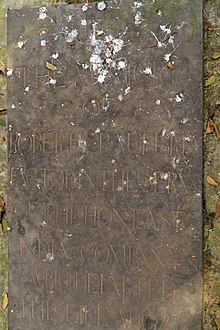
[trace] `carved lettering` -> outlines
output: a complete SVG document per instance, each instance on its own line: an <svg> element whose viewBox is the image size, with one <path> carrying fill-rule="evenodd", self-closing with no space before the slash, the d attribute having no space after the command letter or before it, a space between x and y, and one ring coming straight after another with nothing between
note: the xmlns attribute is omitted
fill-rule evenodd
<svg viewBox="0 0 220 330"><path fill-rule="evenodd" d="M51 257L53 259L55 254L59 255L63 258L68 259L68 257L66 249L62 241L57 242L51 241L50 242L44 239L40 238L38 238L32 241L32 243L28 242L25 238L20 238L19 243L19 256L24 258L28 250L29 251L33 257L45 260L50 260Z"/></svg>
<svg viewBox="0 0 220 330"><path fill-rule="evenodd" d="M27 169L22 167L20 168L12 167L10 173L10 185L13 186L19 185L25 189L29 189L33 188L38 189L42 189L55 188L61 190L71 189L73 191L97 191L116 192L119 194L133 193L139 190L151 194L177 194L177 192L181 192L183 194L188 194L188 186L193 183L191 181L186 182L185 178L186 174L178 172L159 172L147 171L143 169L131 170L133 169L119 170L115 169L114 171L107 170L99 171L90 171L82 168L79 172L72 172L65 169L54 168L48 169L47 168L41 169L31 168Z"/></svg>
<svg viewBox="0 0 220 330"><path fill-rule="evenodd" d="M187 213L177 205L173 208L173 205L167 205L157 211L153 208L154 204L151 203L151 207L143 208L122 208L103 205L101 203L88 205L78 204L65 204L53 202L49 203L40 203L32 201L22 205L19 200L18 203L13 206L13 212L18 223L25 221L33 222L39 226L46 228L51 224L55 227L64 226L69 230L75 230L75 228L83 227L94 228L114 228L119 230L123 230L129 234L134 233L153 232L157 235L159 235L161 231L167 230L172 233L174 233L182 228L182 225L186 219ZM41 217L39 217L39 208L41 211ZM62 255L65 255L64 250Z"/></svg>
<svg viewBox="0 0 220 330"><path fill-rule="evenodd" d="M130 4L123 0L115 0L102 11L103 4L80 4L75 7L39 8L8 12L9 24L9 62L11 69L8 75L9 111L8 153L9 159L9 225L13 237L9 248L13 256L9 264L11 270L10 283L10 323L14 328L71 329L93 330L124 329L160 330L194 326L191 315L180 317L180 300L175 296L182 287L187 296L198 302L198 285L193 281L198 278L201 261L198 257L200 230L198 218L199 211L201 173L197 168L201 143L199 106L201 97L200 70L192 71L200 61L200 53L193 57L200 42L199 37L200 29L194 27L186 0L170 8L170 18L174 12L188 12L182 24L183 14L165 22L166 14L162 5L137 2ZM190 308L196 316L199 308ZM152 11L155 19L149 19ZM183 305L188 302L183 296Z"/></svg>
<svg viewBox="0 0 220 330"><path fill-rule="evenodd" d="M59 269L52 270L48 268L42 268L38 269L34 268L30 268L29 272L30 276L30 280L34 288L38 288L44 290L49 290L52 292L56 292L60 294L71 293L72 297L74 297L78 294L85 295L89 297L92 296L107 297L112 294L117 299L123 300L127 298L137 298L139 299L143 297L150 301L155 301L159 300L164 301L172 301L175 296L175 287L165 278L161 275L156 278L151 278L147 275L148 271L142 274L129 277L128 276L111 274L97 273L87 272L89 273L80 273L71 268L67 270L57 270Z"/></svg>
<svg viewBox="0 0 220 330"><path fill-rule="evenodd" d="M56 83L52 86L55 87L65 87L66 85L66 65L59 65L57 71L52 72L49 70L47 70L45 66L39 67L41 66L28 66L18 67L14 69L15 73L15 78L17 78L24 88L28 86L33 89L34 88L38 88L42 85L46 87L51 85L49 82L51 78L52 79L56 80Z"/></svg>
<svg viewBox="0 0 220 330"><path fill-rule="evenodd" d="M137 155L143 157L150 155L150 157L159 157L162 155L168 159L172 156L186 161L186 156L192 154L199 145L194 136L187 136L180 135L173 136L172 131L165 130L155 133L145 133L132 128L128 131L116 131L113 135L112 131L104 130L85 133L84 129L77 133L74 131L61 132L57 131L23 131L19 132L9 131L9 154L20 153L50 155L62 154L66 152L74 153L75 148L79 147L79 140L83 140L86 146L85 152L90 152L96 154L99 160L104 155L108 157L113 157L117 153L117 157L129 157ZM93 116L99 115L100 111L100 107L97 101L93 100L89 102L90 106L84 104L84 112ZM76 121L79 116L79 110L76 114L72 112Z"/></svg>

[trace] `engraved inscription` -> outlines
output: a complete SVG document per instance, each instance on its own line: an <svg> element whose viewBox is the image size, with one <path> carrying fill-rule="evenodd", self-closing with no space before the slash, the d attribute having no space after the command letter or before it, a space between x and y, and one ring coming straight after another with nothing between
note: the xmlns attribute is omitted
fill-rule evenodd
<svg viewBox="0 0 220 330"><path fill-rule="evenodd" d="M151 155L158 156L162 153L172 156L179 156L183 157L187 155L191 154L197 150L198 146L195 136L191 134L183 135L180 134L173 136L174 132L165 129L157 133L147 132L139 132L132 126L129 131L117 131L113 133L108 130L89 132L82 131L77 134L73 128L71 132L33 132L27 131L17 132L9 131L9 153L11 154L20 153L18 154L26 153L31 155L36 154L63 154L67 152L74 154L77 147L80 148L79 141L82 140L85 144L85 151L89 153L95 153L101 160L101 155L107 155L113 157L117 149L117 155L122 156L126 155L130 157L133 155L143 156L151 153Z"/></svg>
<svg viewBox="0 0 220 330"><path fill-rule="evenodd" d="M196 175L186 184L184 176L186 175L177 170L170 172L155 171L150 169L149 170L141 168L120 170L122 169L95 171L82 168L77 172L71 170L56 168L43 168L39 169L35 168L12 167L10 173L10 185L14 187L19 186L26 189L46 189L55 188L61 190L65 190L70 189L74 191L78 191L82 190L87 191L105 191L115 193L134 193L140 191L144 191L145 193L160 194L175 194L179 191L184 194L188 194L187 185L191 185L196 179Z"/></svg>
<svg viewBox="0 0 220 330"><path fill-rule="evenodd" d="M202 127L201 114L201 25L198 19L201 6L200 0L194 5L188 0L171 2L168 7L160 0L160 7L156 1L111 0L62 6L8 10L8 66L12 72L8 77L8 101L9 213L9 324L12 329L119 330L127 329L172 330L200 328L201 286L200 278L202 245L201 198Z"/></svg>

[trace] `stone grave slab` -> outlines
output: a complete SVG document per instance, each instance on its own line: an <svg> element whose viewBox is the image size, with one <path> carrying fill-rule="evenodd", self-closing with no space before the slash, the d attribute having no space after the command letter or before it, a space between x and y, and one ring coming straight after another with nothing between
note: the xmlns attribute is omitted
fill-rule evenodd
<svg viewBox="0 0 220 330"><path fill-rule="evenodd" d="M11 70L8 77L9 177L9 329L17 330L128 329L197 330L201 328L202 282L202 85L202 1L143 1L118 0L114 1L18 10L8 12L8 66Z"/></svg>

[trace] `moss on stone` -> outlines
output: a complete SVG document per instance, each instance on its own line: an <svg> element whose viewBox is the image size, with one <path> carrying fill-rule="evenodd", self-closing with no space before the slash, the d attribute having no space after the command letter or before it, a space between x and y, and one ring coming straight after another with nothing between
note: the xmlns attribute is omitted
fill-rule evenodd
<svg viewBox="0 0 220 330"><path fill-rule="evenodd" d="M220 308L219 304L220 300L220 257L219 259L220 252L219 248L220 244L220 220L215 218L215 212L216 202L218 198L217 193L218 189L212 189L213 187L208 186L205 179L204 200L204 206L205 210L204 221L204 271L204 317L203 326L204 330L212 330L216 329L215 317L216 318L220 316ZM211 1L205 1L204 16L205 21L204 58L204 74L205 78L214 74L219 78L218 69L218 61L212 60L211 56L212 52L220 50L220 35L218 30L220 26L219 5L219 0L215 0ZM204 179L211 174L220 182L220 176L218 175L220 166L220 152L217 140L215 134L205 136L204 145ZM216 108L216 104L219 98L220 82L218 78L215 84L204 90L204 128L208 117L208 110ZM220 123L220 111L216 110L214 119L216 123ZM208 28L216 28L216 30L208 30Z"/></svg>

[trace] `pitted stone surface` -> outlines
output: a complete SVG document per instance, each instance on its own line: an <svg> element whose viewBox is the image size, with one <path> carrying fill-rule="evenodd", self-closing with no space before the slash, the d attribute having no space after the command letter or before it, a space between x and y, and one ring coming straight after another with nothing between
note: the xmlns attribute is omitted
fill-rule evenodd
<svg viewBox="0 0 220 330"><path fill-rule="evenodd" d="M202 193L202 55L201 48L202 36L201 1L176 1L168 6L151 1L118 1L10 11L8 15L8 67L13 69L8 82L10 201L10 236L9 259L10 268L9 307L9 328L14 329L163 329L201 329L202 207L201 201Z"/></svg>

